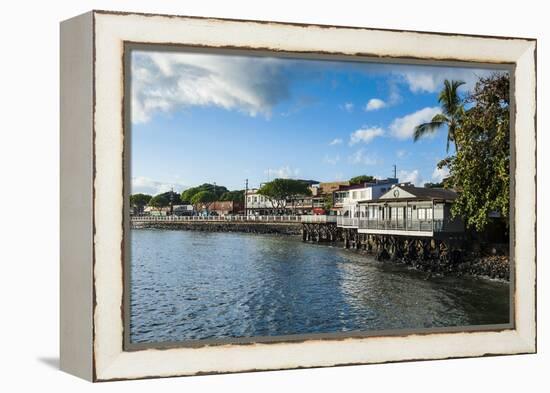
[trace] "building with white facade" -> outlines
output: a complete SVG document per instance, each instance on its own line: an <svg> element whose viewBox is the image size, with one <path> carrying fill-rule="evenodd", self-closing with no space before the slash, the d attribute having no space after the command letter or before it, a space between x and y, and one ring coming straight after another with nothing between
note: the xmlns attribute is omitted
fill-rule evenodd
<svg viewBox="0 0 550 393"><path fill-rule="evenodd" d="M398 183L398 178L389 178L385 179L375 180L375 182L364 183L356 185L351 185L346 187L342 187L337 191L335 193L335 206L337 202L341 208L338 215L353 218L360 218L359 202L377 199L389 190L394 185Z"/></svg>

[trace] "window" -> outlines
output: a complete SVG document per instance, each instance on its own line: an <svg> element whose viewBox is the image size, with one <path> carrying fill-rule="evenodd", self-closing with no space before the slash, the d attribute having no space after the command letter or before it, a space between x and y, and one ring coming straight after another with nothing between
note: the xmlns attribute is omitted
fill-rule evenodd
<svg viewBox="0 0 550 393"><path fill-rule="evenodd" d="M426 211L426 219L428 220L432 220L433 216L433 212L431 208L427 208Z"/></svg>
<svg viewBox="0 0 550 393"><path fill-rule="evenodd" d="M404 216L404 209L403 207L399 207L398 209L397 207L397 219L399 220L403 220Z"/></svg>
<svg viewBox="0 0 550 393"><path fill-rule="evenodd" d="M352 193L352 199L357 199L357 193L358 192L354 191Z"/></svg>
<svg viewBox="0 0 550 393"><path fill-rule="evenodd" d="M418 208L420 209L417 209L418 215L418 219L421 220L425 220L426 218L426 209L422 208Z"/></svg>
<svg viewBox="0 0 550 393"><path fill-rule="evenodd" d="M366 191L361 191L360 193L360 197L361 199L365 199L366 197Z"/></svg>

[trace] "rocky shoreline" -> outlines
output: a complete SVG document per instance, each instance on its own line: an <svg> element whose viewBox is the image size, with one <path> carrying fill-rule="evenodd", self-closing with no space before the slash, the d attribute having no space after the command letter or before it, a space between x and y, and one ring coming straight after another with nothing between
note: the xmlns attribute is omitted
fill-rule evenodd
<svg viewBox="0 0 550 393"><path fill-rule="evenodd" d="M406 261L401 259L395 262L409 265L418 270L434 274L447 275L454 275L459 276L464 275L479 276L507 281L510 281L510 269L509 258L504 255L494 255L490 256L466 256L463 261L457 262L442 261L438 259L416 260Z"/></svg>

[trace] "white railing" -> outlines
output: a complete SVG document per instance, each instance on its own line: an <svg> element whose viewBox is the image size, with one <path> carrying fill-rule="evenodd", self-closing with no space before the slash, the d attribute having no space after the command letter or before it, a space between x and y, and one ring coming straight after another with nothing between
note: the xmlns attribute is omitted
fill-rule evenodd
<svg viewBox="0 0 550 393"><path fill-rule="evenodd" d="M335 223L337 217L335 216L319 215L302 215L301 218L301 222L310 223Z"/></svg>
<svg viewBox="0 0 550 393"><path fill-rule="evenodd" d="M358 227L359 219L357 218L352 218L344 216L338 216L337 220L337 224L338 226L347 227Z"/></svg>
<svg viewBox="0 0 550 393"><path fill-rule="evenodd" d="M238 215L206 216L175 216L135 215L131 217L131 222L137 223L142 222L225 222L229 221L256 222L298 222L321 223L325 223L336 222L336 217L332 216L310 215L296 216L298 215L278 215L258 216L248 215L250 216Z"/></svg>

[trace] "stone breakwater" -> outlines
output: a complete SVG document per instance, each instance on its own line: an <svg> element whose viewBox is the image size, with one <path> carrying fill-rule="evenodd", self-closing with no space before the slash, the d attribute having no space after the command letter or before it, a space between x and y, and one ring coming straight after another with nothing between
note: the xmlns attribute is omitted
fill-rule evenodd
<svg viewBox="0 0 550 393"><path fill-rule="evenodd" d="M302 223L272 223L250 222L210 222L190 221L188 222L144 222L132 223L132 228L137 229L143 228L152 229L163 229L186 230L210 232L233 232L263 234L288 235L300 235L302 230Z"/></svg>
<svg viewBox="0 0 550 393"><path fill-rule="evenodd" d="M510 277L510 265L508 256L505 255L477 256L467 254L462 257L457 258L453 260L443 260L435 258L421 259L423 258L413 259L396 259L395 262L411 266L416 269L422 271L435 274L452 275L458 276L462 275L481 276L509 281Z"/></svg>

